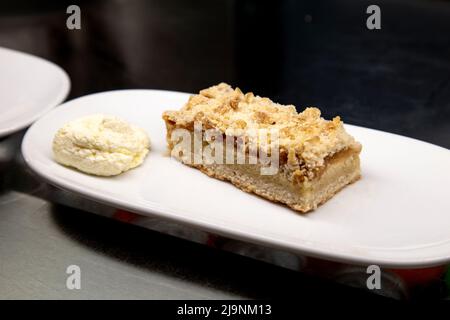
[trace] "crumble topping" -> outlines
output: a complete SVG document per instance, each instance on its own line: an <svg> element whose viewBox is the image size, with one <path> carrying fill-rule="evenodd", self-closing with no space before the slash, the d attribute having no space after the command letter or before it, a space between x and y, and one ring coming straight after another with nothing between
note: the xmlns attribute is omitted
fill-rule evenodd
<svg viewBox="0 0 450 320"><path fill-rule="evenodd" d="M362 146L345 131L340 117L336 117L331 120L322 119L320 109L313 107L306 108L303 112L298 113L293 105L282 105L274 102L268 98L257 96L250 92L245 94L238 88L234 89L226 83L221 83L206 89L201 90L199 94L190 97L189 101L178 111L166 111L163 115L164 120L174 122L177 126L191 128L195 121L200 121L205 128L215 128L225 134L229 134L230 129L244 129L244 134L246 129L279 129L279 145L281 153L287 153L287 165L295 170L301 167L312 168L323 166L326 158L340 151L347 149L353 149L358 153Z"/></svg>

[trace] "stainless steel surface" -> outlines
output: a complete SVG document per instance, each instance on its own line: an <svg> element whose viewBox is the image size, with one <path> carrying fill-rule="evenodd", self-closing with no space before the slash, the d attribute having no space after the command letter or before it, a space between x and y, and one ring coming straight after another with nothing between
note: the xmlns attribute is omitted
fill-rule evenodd
<svg viewBox="0 0 450 320"><path fill-rule="evenodd" d="M0 298L5 299L42 298L46 299L73 298L117 298L136 299L151 298L168 299L187 298L191 299L218 298L224 299L243 297L241 295L193 281L181 273L177 275L164 271L169 265L169 261L154 261L151 254L146 257L140 254L139 250L147 250L151 253L153 247L159 247L155 250L160 252L163 244L157 236L151 234L147 237L142 230L134 232L133 227L127 226L98 217L61 206L57 206L32 194L44 195L48 186L20 172L23 168L18 151L21 134L3 140L0 144L3 189L0 195ZM66 270L69 265L78 265L81 269L81 290L68 290L66 286ZM169 259L170 255L176 255L176 251L163 253ZM25 192L15 191L11 186L17 186ZM135 239L124 239L131 232ZM135 259L143 259L142 263L138 263ZM136 253L134 243L138 249Z"/></svg>
<svg viewBox="0 0 450 320"><path fill-rule="evenodd" d="M299 290L305 290L311 294L323 297L339 294L356 295L359 291L286 269L298 267L297 262L283 268L219 250L133 225L113 220L99 215L109 215L108 207L81 198L69 192L60 190L40 181L24 166L19 149L22 132L0 142L1 183L0 200L0 299L221 299L282 297L291 295ZM81 269L81 290L69 290L66 286L67 277L66 270L69 265L78 265ZM262 250L252 251L258 254L256 258L266 260ZM90 212L55 204L54 202L64 203ZM144 224L155 224L148 219ZM249 255L247 251L240 254Z"/></svg>
<svg viewBox="0 0 450 320"><path fill-rule="evenodd" d="M123 252L120 245L109 247L91 237L85 235L71 225L71 219L78 221L77 217L64 218L66 207L53 207L51 203L21 192L9 191L0 196L0 210L1 214L0 231L0 298L41 298L45 299L78 298L90 299L97 298L115 299L119 298L134 299L154 298L165 299L190 298L194 299L215 298L236 298L240 295L206 286L163 272L161 266L151 266L151 257L147 267L128 261L133 254ZM81 290L68 290L66 286L66 268L70 265L78 265L81 269ZM118 234L103 234L100 238L106 236L113 242L121 242L120 227L114 227ZM100 229L89 231L101 233L111 231L97 224ZM89 223L91 219L84 217L84 222ZM149 247L161 244L147 243Z"/></svg>

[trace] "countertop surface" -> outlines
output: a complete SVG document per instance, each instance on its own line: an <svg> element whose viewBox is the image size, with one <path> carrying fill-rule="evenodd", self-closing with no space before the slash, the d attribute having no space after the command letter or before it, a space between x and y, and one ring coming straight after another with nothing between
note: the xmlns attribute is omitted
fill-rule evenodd
<svg viewBox="0 0 450 320"><path fill-rule="evenodd" d="M68 2L39 1L39 7L29 1L19 0L0 3L0 45L40 56L58 64L66 70L72 81L71 99L90 93L116 89L147 88L192 92L223 81L282 103L296 105L298 109L313 105L320 107L325 117L340 115L345 122L401 134L450 148L450 1L378 1L383 13L382 29L371 32L365 26L365 8L371 3L364 1L194 1L80 1L82 30L67 30L66 25ZM20 146L23 131L0 140L0 299L59 299L111 299L214 299L294 297L300 292L326 299L338 295L350 298L366 293L314 277L135 226L126 224L87 212L53 203L45 194L46 186L31 174L21 161ZM81 290L68 290L66 269L70 265L80 265L83 280Z"/></svg>
<svg viewBox="0 0 450 320"><path fill-rule="evenodd" d="M361 294L371 298L372 294L273 265L136 226L117 221L88 212L53 203L47 199L54 199L54 188L39 180L25 166L19 150L22 132L1 141L0 155L1 163L0 216L0 299L243 299L294 298L300 294L323 299L336 297L361 298ZM81 271L81 290L69 290L65 284L69 276L66 272L70 265L77 265ZM80 201L77 196L68 193L66 202L72 203ZM97 205L86 200L82 206L89 208Z"/></svg>

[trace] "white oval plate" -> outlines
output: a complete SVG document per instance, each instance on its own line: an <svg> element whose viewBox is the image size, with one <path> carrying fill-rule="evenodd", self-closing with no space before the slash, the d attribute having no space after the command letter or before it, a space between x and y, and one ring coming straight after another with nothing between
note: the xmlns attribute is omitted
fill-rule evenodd
<svg viewBox="0 0 450 320"><path fill-rule="evenodd" d="M22 145L22 150L26 163L38 174L50 183L97 201L145 215L163 217L230 237L318 257L352 263L373 264L392 267L420 267L450 262L450 203L449 199L450 173L450 151L434 145L397 135L349 125L346 129L363 144L362 160L362 180L347 187L315 211L303 216L285 207L241 191L228 183L210 178L197 170L181 164L166 155L165 128L161 115L164 110L180 108L187 100L188 94L165 91L143 90L123 90L90 95L65 103L36 122L27 132ZM116 115L142 127L149 133L152 141L152 149L143 165L122 175L110 178L95 177L61 166L53 161L51 147L54 134L65 122L94 113L106 113Z"/></svg>
<svg viewBox="0 0 450 320"><path fill-rule="evenodd" d="M66 72L56 65L43 59L24 53L0 47L0 138L20 130L29 125L41 116L59 104L66 98L70 88L70 81Z"/></svg>

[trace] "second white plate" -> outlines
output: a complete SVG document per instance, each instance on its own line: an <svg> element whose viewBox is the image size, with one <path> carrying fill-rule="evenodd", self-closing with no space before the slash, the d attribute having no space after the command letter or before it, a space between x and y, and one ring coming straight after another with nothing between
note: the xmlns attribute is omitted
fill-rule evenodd
<svg viewBox="0 0 450 320"><path fill-rule="evenodd" d="M446 149L406 137L354 126L347 126L348 131L363 144L362 161L362 180L347 187L315 211L305 215L301 215L285 207L241 191L230 184L210 178L198 171L181 164L166 155L165 128L161 116L164 110L180 108L187 100L188 94L164 91L144 90L126 90L90 95L68 102L39 119L28 131L23 141L22 150L25 160L32 169L50 183L92 199L145 215L162 217L231 237L313 256L352 263L375 264L392 267L420 267L450 262L450 204L448 187L450 183L450 151ZM54 163L51 147L53 137L58 128L70 120L94 113L114 114L142 127L149 133L152 141L152 149L143 165L122 175L110 178L104 178L87 175Z"/></svg>
<svg viewBox="0 0 450 320"><path fill-rule="evenodd" d="M56 106L64 100L69 92L70 86L70 81L65 71L58 66L46 60L24 53L0 47L0 137L7 135L22 129L29 125L52 108Z"/></svg>

